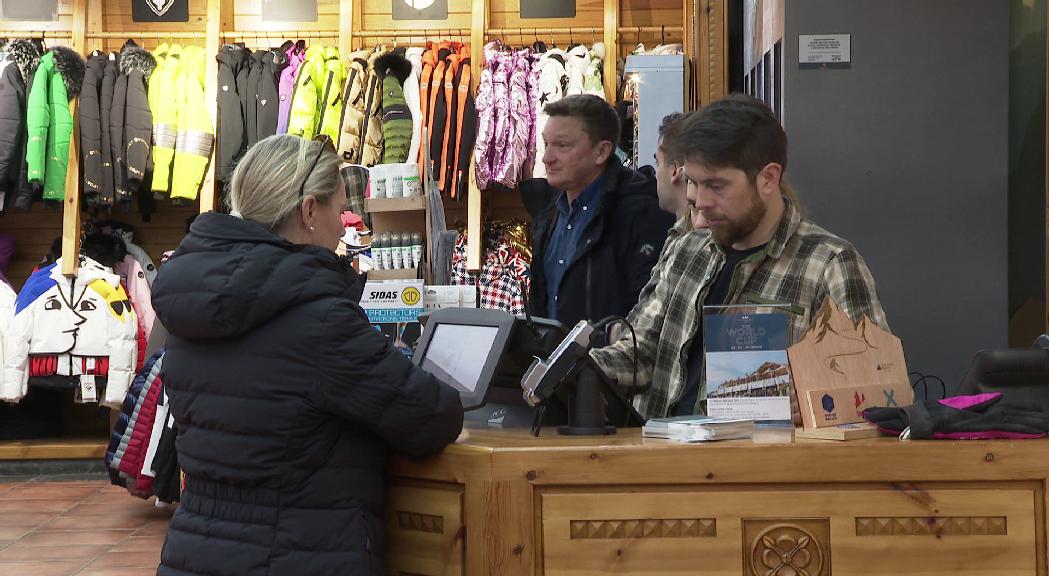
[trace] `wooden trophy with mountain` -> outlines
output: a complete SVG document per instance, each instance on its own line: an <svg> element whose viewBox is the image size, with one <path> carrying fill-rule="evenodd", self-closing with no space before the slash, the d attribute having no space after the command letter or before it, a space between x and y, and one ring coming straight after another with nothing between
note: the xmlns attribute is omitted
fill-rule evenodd
<svg viewBox="0 0 1049 576"><path fill-rule="evenodd" d="M900 339L865 316L855 323L828 297L819 310L812 325L802 339L788 349L790 367L805 430L812 430L835 427L843 431L866 428L851 424L863 422L862 411L868 407L883 406L908 406L914 401ZM823 437L845 439L848 434L842 433L839 438L833 434Z"/></svg>

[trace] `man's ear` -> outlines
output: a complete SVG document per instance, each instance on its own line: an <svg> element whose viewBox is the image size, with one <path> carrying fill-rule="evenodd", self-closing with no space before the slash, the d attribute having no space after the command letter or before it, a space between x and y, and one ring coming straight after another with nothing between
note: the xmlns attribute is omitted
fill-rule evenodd
<svg viewBox="0 0 1049 576"><path fill-rule="evenodd" d="M780 186L783 170L782 164L777 163L769 163L758 173L757 180L757 187L760 194L764 197L771 197L771 195L780 193Z"/></svg>
<svg viewBox="0 0 1049 576"><path fill-rule="evenodd" d="M611 141L603 140L597 144L597 151L596 164L605 164L609 159L614 151L614 146Z"/></svg>
<svg viewBox="0 0 1049 576"><path fill-rule="evenodd" d="M684 183L685 179L683 165L675 164L671 176L671 184L676 186Z"/></svg>

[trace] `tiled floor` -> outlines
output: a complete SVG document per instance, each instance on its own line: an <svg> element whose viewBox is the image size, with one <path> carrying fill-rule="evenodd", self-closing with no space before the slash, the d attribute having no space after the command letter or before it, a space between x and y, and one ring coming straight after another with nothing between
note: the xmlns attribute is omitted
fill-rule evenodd
<svg viewBox="0 0 1049 576"><path fill-rule="evenodd" d="M146 576L155 574L164 538L173 508L159 509L152 504L129 496L126 490L112 486L103 481L48 482L27 481L12 483L0 483L0 576Z"/></svg>

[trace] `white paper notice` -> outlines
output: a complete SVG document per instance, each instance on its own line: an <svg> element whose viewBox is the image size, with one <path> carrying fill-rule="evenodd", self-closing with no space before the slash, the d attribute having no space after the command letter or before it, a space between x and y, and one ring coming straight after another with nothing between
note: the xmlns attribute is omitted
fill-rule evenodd
<svg viewBox="0 0 1049 576"><path fill-rule="evenodd" d="M851 34L827 34L825 35L799 35L799 64L803 66L807 64L843 64L851 62Z"/></svg>

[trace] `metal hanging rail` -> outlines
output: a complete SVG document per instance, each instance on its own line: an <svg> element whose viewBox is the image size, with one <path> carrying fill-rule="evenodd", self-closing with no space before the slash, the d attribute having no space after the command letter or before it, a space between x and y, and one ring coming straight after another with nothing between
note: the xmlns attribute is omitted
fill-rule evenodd
<svg viewBox="0 0 1049 576"><path fill-rule="evenodd" d="M17 38L72 38L72 32L68 30L0 30L0 37Z"/></svg>
<svg viewBox="0 0 1049 576"><path fill-rule="evenodd" d="M208 35L204 32L158 32L132 31L111 32L92 32L85 35L88 39L174 39L206 39Z"/></svg>
<svg viewBox="0 0 1049 576"><path fill-rule="evenodd" d="M603 28L599 27L571 27L549 28L517 27L513 28L493 28L485 31L485 35L490 37L511 36L527 36L541 34L545 35L584 34L596 35L603 32Z"/></svg>
<svg viewBox="0 0 1049 576"><path fill-rule="evenodd" d="M619 35L662 33L683 33L684 29L682 26L622 26L618 28Z"/></svg>
<svg viewBox="0 0 1049 576"><path fill-rule="evenodd" d="M340 32L336 30L289 30L273 30L269 31L263 30L224 31L219 34L223 38L231 38L238 37L267 39L268 38L283 37L283 39L300 39L321 39L340 38Z"/></svg>
<svg viewBox="0 0 1049 576"><path fill-rule="evenodd" d="M356 38L403 38L454 37L464 37L470 34L471 28L435 28L424 30L410 30L398 29L357 31L352 34Z"/></svg>

